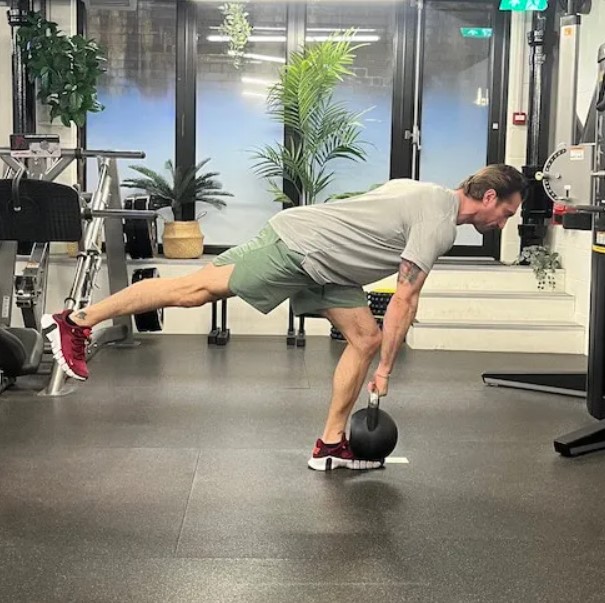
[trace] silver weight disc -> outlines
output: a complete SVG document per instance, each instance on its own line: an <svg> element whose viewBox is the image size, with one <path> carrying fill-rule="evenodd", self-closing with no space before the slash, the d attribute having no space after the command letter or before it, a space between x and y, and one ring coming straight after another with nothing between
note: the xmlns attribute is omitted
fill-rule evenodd
<svg viewBox="0 0 605 603"><path fill-rule="evenodd" d="M593 182L591 175L593 167L594 143L578 145L565 145L556 150L547 160L544 166L544 171L540 174L536 174L537 178L541 177L545 191L553 202L570 205L587 205L591 204Z"/></svg>

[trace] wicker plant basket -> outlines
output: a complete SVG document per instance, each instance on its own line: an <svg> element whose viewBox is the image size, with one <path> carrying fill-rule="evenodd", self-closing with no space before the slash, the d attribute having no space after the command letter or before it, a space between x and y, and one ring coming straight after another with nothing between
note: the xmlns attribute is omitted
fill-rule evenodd
<svg viewBox="0 0 605 603"><path fill-rule="evenodd" d="M198 258L202 255L204 246L203 245L204 238L198 221L176 221L166 223L163 235L163 252L165 257L172 259L193 259Z"/></svg>

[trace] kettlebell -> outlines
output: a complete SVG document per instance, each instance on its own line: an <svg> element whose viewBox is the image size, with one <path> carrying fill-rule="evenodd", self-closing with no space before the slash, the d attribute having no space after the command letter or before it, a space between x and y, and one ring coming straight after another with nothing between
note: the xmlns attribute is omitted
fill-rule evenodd
<svg viewBox="0 0 605 603"><path fill-rule="evenodd" d="M351 418L349 443L353 453L359 460L382 461L394 450L398 439L398 429L396 423L388 413L379 408L379 395L372 391L367 408L361 409L353 414Z"/></svg>

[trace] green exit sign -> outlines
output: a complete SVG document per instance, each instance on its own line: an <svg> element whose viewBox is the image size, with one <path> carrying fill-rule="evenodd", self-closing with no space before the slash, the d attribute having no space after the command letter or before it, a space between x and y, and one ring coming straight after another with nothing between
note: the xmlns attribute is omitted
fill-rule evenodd
<svg viewBox="0 0 605 603"><path fill-rule="evenodd" d="M521 11L545 11L548 7L548 0L501 0L499 8L500 10Z"/></svg>
<svg viewBox="0 0 605 603"><path fill-rule="evenodd" d="M468 28L464 27L460 29L462 37L469 38L490 38L492 35L492 28Z"/></svg>

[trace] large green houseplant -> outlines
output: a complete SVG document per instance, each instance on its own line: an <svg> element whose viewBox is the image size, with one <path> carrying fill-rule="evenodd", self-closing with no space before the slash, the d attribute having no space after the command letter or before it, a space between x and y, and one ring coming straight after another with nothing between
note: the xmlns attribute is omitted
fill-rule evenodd
<svg viewBox="0 0 605 603"><path fill-rule="evenodd" d="M97 100L97 86L99 78L105 70L106 57L94 40L88 40L80 35L68 36L60 31L57 24L46 20L39 13L32 13L28 15L26 24L18 28L18 43L28 70L30 80L36 82L38 99L42 104L50 107L50 122L59 117L63 125L70 126L72 122L81 127L85 124L87 113L103 111L104 107Z"/></svg>
<svg viewBox="0 0 605 603"><path fill-rule="evenodd" d="M216 179L218 172L199 172L211 160L208 157L189 169L175 168L171 159L164 164L170 179L147 167L133 165L129 167L144 177L126 178L120 186L145 191L150 197L153 210L170 207L174 221L166 221L163 237L164 256L171 258L196 258L202 256L204 235L201 230L198 219L189 220L184 217L188 214L195 214L195 203L202 202L221 209L226 206L224 197L234 196L223 189L222 184ZM193 205L193 212L188 211Z"/></svg>
<svg viewBox="0 0 605 603"><path fill-rule="evenodd" d="M363 45L353 45L354 32L350 30L337 36L333 35L325 41L292 53L288 63L281 71L279 81L270 88L267 101L268 112L271 117L283 124L289 135L285 144L267 145L254 151L254 169L258 176L266 178L275 201L288 204L313 204L321 201L320 195L332 181L334 177L331 164L335 159L365 160L364 142L360 140L362 125L360 119L363 114L350 111L345 104L334 99L335 88L344 77L354 75L349 68L354 62L356 49ZM282 189L282 181L288 181L296 194L290 194Z"/></svg>

